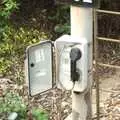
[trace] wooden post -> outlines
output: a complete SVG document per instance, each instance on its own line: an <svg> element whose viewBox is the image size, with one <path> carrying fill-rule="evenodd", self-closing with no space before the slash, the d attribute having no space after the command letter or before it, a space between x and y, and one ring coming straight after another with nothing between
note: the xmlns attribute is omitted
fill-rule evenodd
<svg viewBox="0 0 120 120"><path fill-rule="evenodd" d="M93 23L92 8L88 7L89 8L83 7L71 6L71 36L77 36L79 38L85 38L90 42L89 51L89 68L91 68L87 71L90 71L90 75L88 77L88 88L87 90L82 92L83 93L75 93L73 90L72 95L72 120L90 120L92 115L91 104L91 94L92 78L92 74L91 76L92 68L92 49L93 33Z"/></svg>

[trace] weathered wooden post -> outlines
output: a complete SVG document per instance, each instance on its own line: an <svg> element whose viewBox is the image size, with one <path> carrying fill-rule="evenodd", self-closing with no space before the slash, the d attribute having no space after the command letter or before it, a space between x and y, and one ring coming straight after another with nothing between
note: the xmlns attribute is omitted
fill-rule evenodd
<svg viewBox="0 0 120 120"><path fill-rule="evenodd" d="M60 85L64 88L68 90L72 90L72 112L71 117L69 117L65 120L90 120L92 117L91 97L92 77L92 53L93 33L93 8L92 10L93 4L93 0L56 0L64 4L70 4L71 6L71 36L64 36L60 38L56 41L57 45L58 60L60 60L59 65L60 63L58 70L58 80L60 81ZM61 54L60 56L58 55Z"/></svg>
<svg viewBox="0 0 120 120"><path fill-rule="evenodd" d="M93 27L92 23L93 23L92 15L93 11L92 12L92 7L80 6L71 6L71 35L72 37L76 36L80 38L84 38L89 42L89 54L88 58L89 60L82 64L86 64L88 62L89 67L88 68L88 74L87 81L88 81L86 90L82 91L78 91L76 92L73 88L72 97L72 120L90 120L92 115L91 102L91 94L92 76L92 50L93 32ZM91 2L93 1L88 0ZM79 39L81 40L83 39Z"/></svg>

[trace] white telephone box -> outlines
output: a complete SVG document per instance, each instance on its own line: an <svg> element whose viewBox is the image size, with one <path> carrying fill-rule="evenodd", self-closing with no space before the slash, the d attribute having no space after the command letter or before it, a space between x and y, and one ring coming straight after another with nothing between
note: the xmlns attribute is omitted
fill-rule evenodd
<svg viewBox="0 0 120 120"><path fill-rule="evenodd" d="M76 92L82 92L86 90L87 90L88 86L91 82L92 74L89 74L92 69L91 62L90 52L91 47L90 43L84 38L77 38L79 37L74 38L69 35L63 35L62 37L58 38L55 42L55 50L56 58L54 62L53 55L53 51L52 46L53 46L52 42L48 41L41 42L38 44L28 47L27 52L27 75L29 83L29 92L31 96L32 96L45 91L51 89L53 85L53 72L56 72L56 83L58 88L62 88L68 90L72 90ZM55 65L53 69L53 63L55 64L56 62L56 67L55 69Z"/></svg>
<svg viewBox="0 0 120 120"><path fill-rule="evenodd" d="M89 81L89 72L91 69L89 63L89 51L90 43L84 38L73 38L68 35L65 35L56 40L55 45L56 50L57 66L57 86L64 89L71 90L73 89L73 91L78 92L82 92L87 89Z"/></svg>

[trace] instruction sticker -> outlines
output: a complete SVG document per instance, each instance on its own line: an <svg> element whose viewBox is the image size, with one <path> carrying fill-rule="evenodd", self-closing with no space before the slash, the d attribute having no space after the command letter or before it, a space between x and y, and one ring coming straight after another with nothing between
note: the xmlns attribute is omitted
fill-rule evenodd
<svg viewBox="0 0 120 120"><path fill-rule="evenodd" d="M41 77L47 75L47 70L45 69L43 69L36 72L36 77Z"/></svg>
<svg viewBox="0 0 120 120"><path fill-rule="evenodd" d="M40 62L45 61L44 49L39 49L41 50L36 50L35 53L35 57L36 63Z"/></svg>

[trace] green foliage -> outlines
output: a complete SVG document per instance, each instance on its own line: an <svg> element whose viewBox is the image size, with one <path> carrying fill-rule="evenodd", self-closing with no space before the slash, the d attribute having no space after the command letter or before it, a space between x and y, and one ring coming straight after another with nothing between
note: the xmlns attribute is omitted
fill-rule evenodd
<svg viewBox="0 0 120 120"><path fill-rule="evenodd" d="M62 33L67 34L71 33L70 32L70 6L64 5L60 6L60 4L53 13L53 16L51 12L49 17L48 18L48 19L54 22L55 23L56 23L55 27L54 28L55 33L58 34L64 34Z"/></svg>
<svg viewBox="0 0 120 120"><path fill-rule="evenodd" d="M0 39L1 41L3 37L3 33L6 28L7 27L8 27L9 22L9 18L13 12L17 9L18 9L18 4L17 0L1 0L0 3Z"/></svg>
<svg viewBox="0 0 120 120"><path fill-rule="evenodd" d="M35 29L28 29L22 28L16 29L11 26L10 27L6 27L3 33L3 37L1 41L0 48L0 74L14 76L11 79L17 80L19 84L23 83L23 76L24 68L23 70L24 65L25 51L26 47L34 43L38 42L43 39L47 39L47 35L46 34Z"/></svg>
<svg viewBox="0 0 120 120"><path fill-rule="evenodd" d="M6 119L10 113L15 112L18 114L18 118L21 119L19 120L26 119L27 113L27 107L22 99L23 98L16 93L8 92L6 92L4 96L5 97L0 97L0 118L2 118Z"/></svg>
<svg viewBox="0 0 120 120"><path fill-rule="evenodd" d="M12 13L15 9L18 9L18 4L16 0L2 0L0 10L0 18L8 19Z"/></svg>
<svg viewBox="0 0 120 120"><path fill-rule="evenodd" d="M35 107L32 111L33 118L36 120L48 120L48 114L43 110L36 108Z"/></svg>
<svg viewBox="0 0 120 120"><path fill-rule="evenodd" d="M8 92L4 93L4 95L0 97L0 118L3 119L7 119L10 114L14 112L16 112L18 115L17 120L26 120L30 117L35 120L48 120L48 115L43 109L35 108L32 109L32 113L29 117L28 112L29 112L27 108L27 106L23 100L23 99L18 93L14 93L6 91Z"/></svg>
<svg viewBox="0 0 120 120"><path fill-rule="evenodd" d="M54 29L56 33L60 33L69 34L70 32L70 27L68 23L67 23L63 24L64 25L60 24L56 25Z"/></svg>

